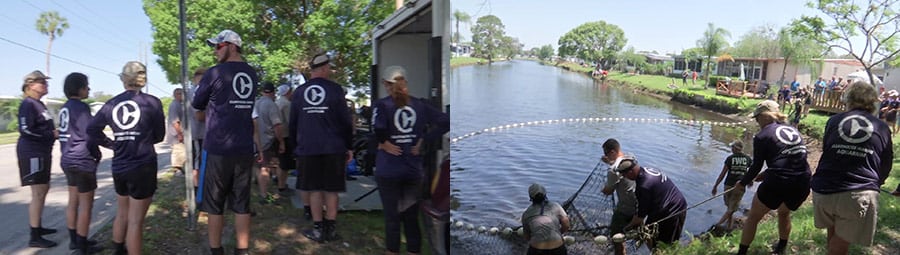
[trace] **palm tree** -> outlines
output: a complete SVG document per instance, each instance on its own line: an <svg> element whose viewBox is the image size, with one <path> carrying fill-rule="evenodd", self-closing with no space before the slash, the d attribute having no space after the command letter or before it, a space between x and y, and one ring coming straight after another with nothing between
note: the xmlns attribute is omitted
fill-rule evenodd
<svg viewBox="0 0 900 255"><path fill-rule="evenodd" d="M717 55L726 48L728 47L728 42L726 41L726 37L730 38L730 32L722 28L716 28L713 23L708 23L708 27L702 38L697 41L697 46L703 49L703 51L706 56L706 66L704 74L705 76L707 87L710 82L710 73L711 57Z"/></svg>
<svg viewBox="0 0 900 255"><path fill-rule="evenodd" d="M460 22L467 23L471 22L471 18L470 15L464 12L459 10L455 10L453 16L454 14L454 18L456 21L455 25L456 27L456 32L454 37L457 44L461 43L460 42L460 35L459 24Z"/></svg>
<svg viewBox="0 0 900 255"><path fill-rule="evenodd" d="M52 46L52 43L57 37L62 36L64 31L69 28L69 24L66 18L60 16L58 12L54 11L42 12L36 22L36 29L43 34L48 36L49 38L46 55L46 71L49 76L50 72L50 58Z"/></svg>

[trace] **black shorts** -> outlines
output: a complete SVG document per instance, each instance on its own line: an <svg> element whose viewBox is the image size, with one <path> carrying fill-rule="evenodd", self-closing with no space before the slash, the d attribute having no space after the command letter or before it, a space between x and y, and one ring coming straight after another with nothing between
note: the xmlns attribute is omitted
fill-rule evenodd
<svg viewBox="0 0 900 255"><path fill-rule="evenodd" d="M810 192L809 182L811 177L807 174L796 177L786 178L769 174L760 185L756 193L759 200L771 210L777 210L783 202L791 211L795 211L807 198Z"/></svg>
<svg viewBox="0 0 900 255"><path fill-rule="evenodd" d="M89 171L85 171L75 168L67 168L63 170L65 174L67 182L67 186L73 187L71 186L77 187L78 193L84 193L93 191L97 189L96 173Z"/></svg>
<svg viewBox="0 0 900 255"><path fill-rule="evenodd" d="M192 152L191 156L193 160L192 162L193 166L193 169L200 169L200 163L202 160L201 155L202 157L203 147L203 139L193 139L192 146Z"/></svg>
<svg viewBox="0 0 900 255"><path fill-rule="evenodd" d="M299 190L306 191L346 192L346 182L345 178L346 172L346 154L340 154L331 154L307 156L301 156L297 158L297 167L299 174L297 179L296 186Z"/></svg>
<svg viewBox="0 0 900 255"><path fill-rule="evenodd" d="M113 173L114 189L119 196L128 196L138 200L152 197L154 195L157 188L157 162L154 161L129 171Z"/></svg>
<svg viewBox="0 0 900 255"><path fill-rule="evenodd" d="M40 184L49 184L50 179L51 159L50 155L40 156L32 156L20 155L18 161L20 176L21 186L26 186Z"/></svg>
<svg viewBox="0 0 900 255"><path fill-rule="evenodd" d="M234 213L239 214L246 214L250 213L249 203L250 197L252 168L254 161L253 155L233 156L226 156L213 154L204 152L204 159L200 171L201 180L200 185L201 194L198 194L200 206L200 210L213 215L223 215L226 202Z"/></svg>
<svg viewBox="0 0 900 255"><path fill-rule="evenodd" d="M280 168L285 171L296 168L296 162L295 157L293 153L295 147L294 143L296 143L289 138L284 139L285 143L285 149L284 153L281 153L279 159Z"/></svg>
<svg viewBox="0 0 900 255"><path fill-rule="evenodd" d="M262 167L271 168L276 168L280 166L279 162L280 158L280 154L278 151L279 146L277 141L274 141L270 147L266 149L262 152L263 158L263 162L256 162L258 166Z"/></svg>

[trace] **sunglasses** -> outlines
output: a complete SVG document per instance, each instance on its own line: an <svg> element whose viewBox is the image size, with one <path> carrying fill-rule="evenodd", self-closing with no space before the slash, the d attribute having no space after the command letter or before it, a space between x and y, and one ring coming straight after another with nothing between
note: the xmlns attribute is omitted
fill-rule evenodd
<svg viewBox="0 0 900 255"><path fill-rule="evenodd" d="M219 50L224 47L228 45L229 43L224 42L222 43L218 43L215 48L217 50Z"/></svg>

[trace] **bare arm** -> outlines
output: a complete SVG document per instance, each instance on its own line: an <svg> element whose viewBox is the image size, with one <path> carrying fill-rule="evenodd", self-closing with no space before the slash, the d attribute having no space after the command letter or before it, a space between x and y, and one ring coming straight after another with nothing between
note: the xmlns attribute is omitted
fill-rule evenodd
<svg viewBox="0 0 900 255"><path fill-rule="evenodd" d="M714 185L713 186L711 194L714 196L715 196L717 192L717 188L723 179L724 179L725 175L728 170L728 165L724 165L721 171L719 176L717 178Z"/></svg>

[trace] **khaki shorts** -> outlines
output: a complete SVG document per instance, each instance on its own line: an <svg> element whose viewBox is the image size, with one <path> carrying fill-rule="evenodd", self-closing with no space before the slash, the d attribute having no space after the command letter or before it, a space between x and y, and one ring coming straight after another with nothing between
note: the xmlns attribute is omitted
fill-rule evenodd
<svg viewBox="0 0 900 255"><path fill-rule="evenodd" d="M818 228L834 228L836 235L848 242L865 246L872 246L877 220L878 196L878 192L871 190L862 190L860 191L852 191L830 194L821 194L813 192L813 199L815 214L815 226Z"/></svg>
<svg viewBox="0 0 900 255"><path fill-rule="evenodd" d="M723 196L727 210L733 212L738 209L743 196L745 194L746 188L742 189L735 189L728 192ZM724 185L725 190L731 189L734 186Z"/></svg>
<svg viewBox="0 0 900 255"><path fill-rule="evenodd" d="M171 146L171 167L183 168L186 161L186 151L185 153L186 148L184 143L177 143L172 145Z"/></svg>

